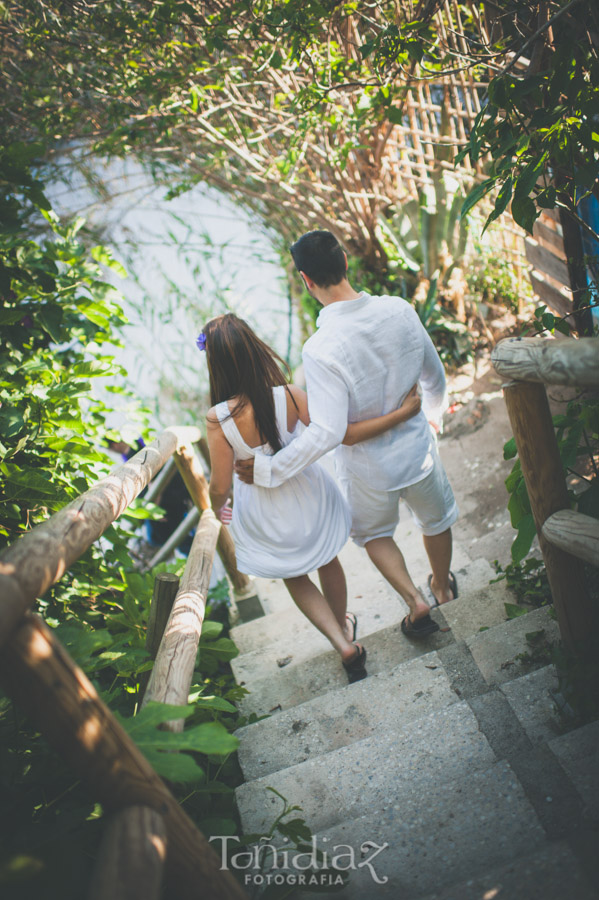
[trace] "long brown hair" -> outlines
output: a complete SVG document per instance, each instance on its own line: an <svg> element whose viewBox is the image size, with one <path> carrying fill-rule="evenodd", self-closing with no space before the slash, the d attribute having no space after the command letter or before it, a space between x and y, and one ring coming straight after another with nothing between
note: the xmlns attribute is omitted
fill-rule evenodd
<svg viewBox="0 0 599 900"><path fill-rule="evenodd" d="M276 420L272 387L287 384L291 375L288 365L264 342L254 332L244 320L231 313L227 313L210 320L203 329L205 336L211 400L212 406L238 396L238 403L232 415L237 416L248 403L252 405L256 427L262 440L270 445L276 453L282 446Z"/></svg>

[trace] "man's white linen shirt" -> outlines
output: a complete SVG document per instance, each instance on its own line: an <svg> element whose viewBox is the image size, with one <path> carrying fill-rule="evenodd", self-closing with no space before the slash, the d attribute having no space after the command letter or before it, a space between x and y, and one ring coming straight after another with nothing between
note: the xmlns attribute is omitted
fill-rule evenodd
<svg viewBox="0 0 599 900"><path fill-rule="evenodd" d="M323 308L317 320L317 330L303 346L303 359L311 424L296 439L274 455L256 454L254 462L254 484L266 487L276 487L335 447L337 472L342 477L355 477L379 490L394 490L419 482L432 470L436 446L429 420L439 422L446 405L446 384L443 366L432 342L412 306L402 298L372 295L362 292L357 299L335 302ZM351 446L341 446L348 424L388 413L401 405L407 394L417 382L421 386L422 408L417 415L376 437Z"/></svg>

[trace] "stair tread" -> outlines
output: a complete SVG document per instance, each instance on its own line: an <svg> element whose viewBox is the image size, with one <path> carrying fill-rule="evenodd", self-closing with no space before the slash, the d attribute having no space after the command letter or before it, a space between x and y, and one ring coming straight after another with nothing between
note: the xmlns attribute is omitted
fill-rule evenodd
<svg viewBox="0 0 599 900"><path fill-rule="evenodd" d="M322 695L236 731L240 741L239 760L247 781L296 764L367 737L380 729L398 727L427 713L433 708L449 705L458 701L437 654L433 652L405 663L388 672L373 676L355 684L341 687L332 694Z"/></svg>
<svg viewBox="0 0 599 900"><path fill-rule="evenodd" d="M242 785L235 791L244 832L261 832L271 825L279 799L265 790L269 786L273 787L291 802L302 806L307 823L314 832L364 813L373 808L403 803L411 798L423 796L439 786L466 777L468 773L488 769L497 759L466 702L462 701L430 713L401 727L381 729L375 734L346 746Z"/></svg>

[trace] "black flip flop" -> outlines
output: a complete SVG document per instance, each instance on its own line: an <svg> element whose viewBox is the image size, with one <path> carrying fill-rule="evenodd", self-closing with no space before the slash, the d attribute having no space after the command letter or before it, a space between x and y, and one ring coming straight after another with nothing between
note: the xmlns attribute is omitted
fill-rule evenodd
<svg viewBox="0 0 599 900"><path fill-rule="evenodd" d="M449 586L453 594L453 599L458 599L458 593L457 580L453 572L450 571L448 576ZM431 609L438 607L440 605L432 590L431 584L432 580L432 573L428 575L427 584L432 601L430 605Z"/></svg>
<svg viewBox="0 0 599 900"><path fill-rule="evenodd" d="M355 642L357 635L357 619L356 615L350 612L346 612L346 620L348 620L352 627L352 634L350 639L352 643Z"/></svg>
<svg viewBox="0 0 599 900"><path fill-rule="evenodd" d="M401 629L403 634L408 637L418 638L427 636L436 632L439 630L439 625L431 619L428 615L413 622L408 614L401 623Z"/></svg>
<svg viewBox="0 0 599 900"><path fill-rule="evenodd" d="M351 684L363 679L368 675L365 666L367 653L364 647L355 646L359 649L359 653L348 663L344 662L342 663L347 675L348 681Z"/></svg>

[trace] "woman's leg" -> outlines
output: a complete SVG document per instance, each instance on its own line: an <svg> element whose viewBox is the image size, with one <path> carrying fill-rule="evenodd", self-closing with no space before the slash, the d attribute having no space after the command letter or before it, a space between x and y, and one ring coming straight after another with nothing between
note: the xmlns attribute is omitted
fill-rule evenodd
<svg viewBox="0 0 599 900"><path fill-rule="evenodd" d="M320 632L324 634L341 657L344 662L348 662L359 653L354 644L349 641L329 604L307 575L284 579L285 584L298 608Z"/></svg>
<svg viewBox="0 0 599 900"><path fill-rule="evenodd" d="M352 627L346 620L347 606L347 586L344 571L337 557L317 570L322 592L337 621L343 630L348 640L352 633Z"/></svg>

